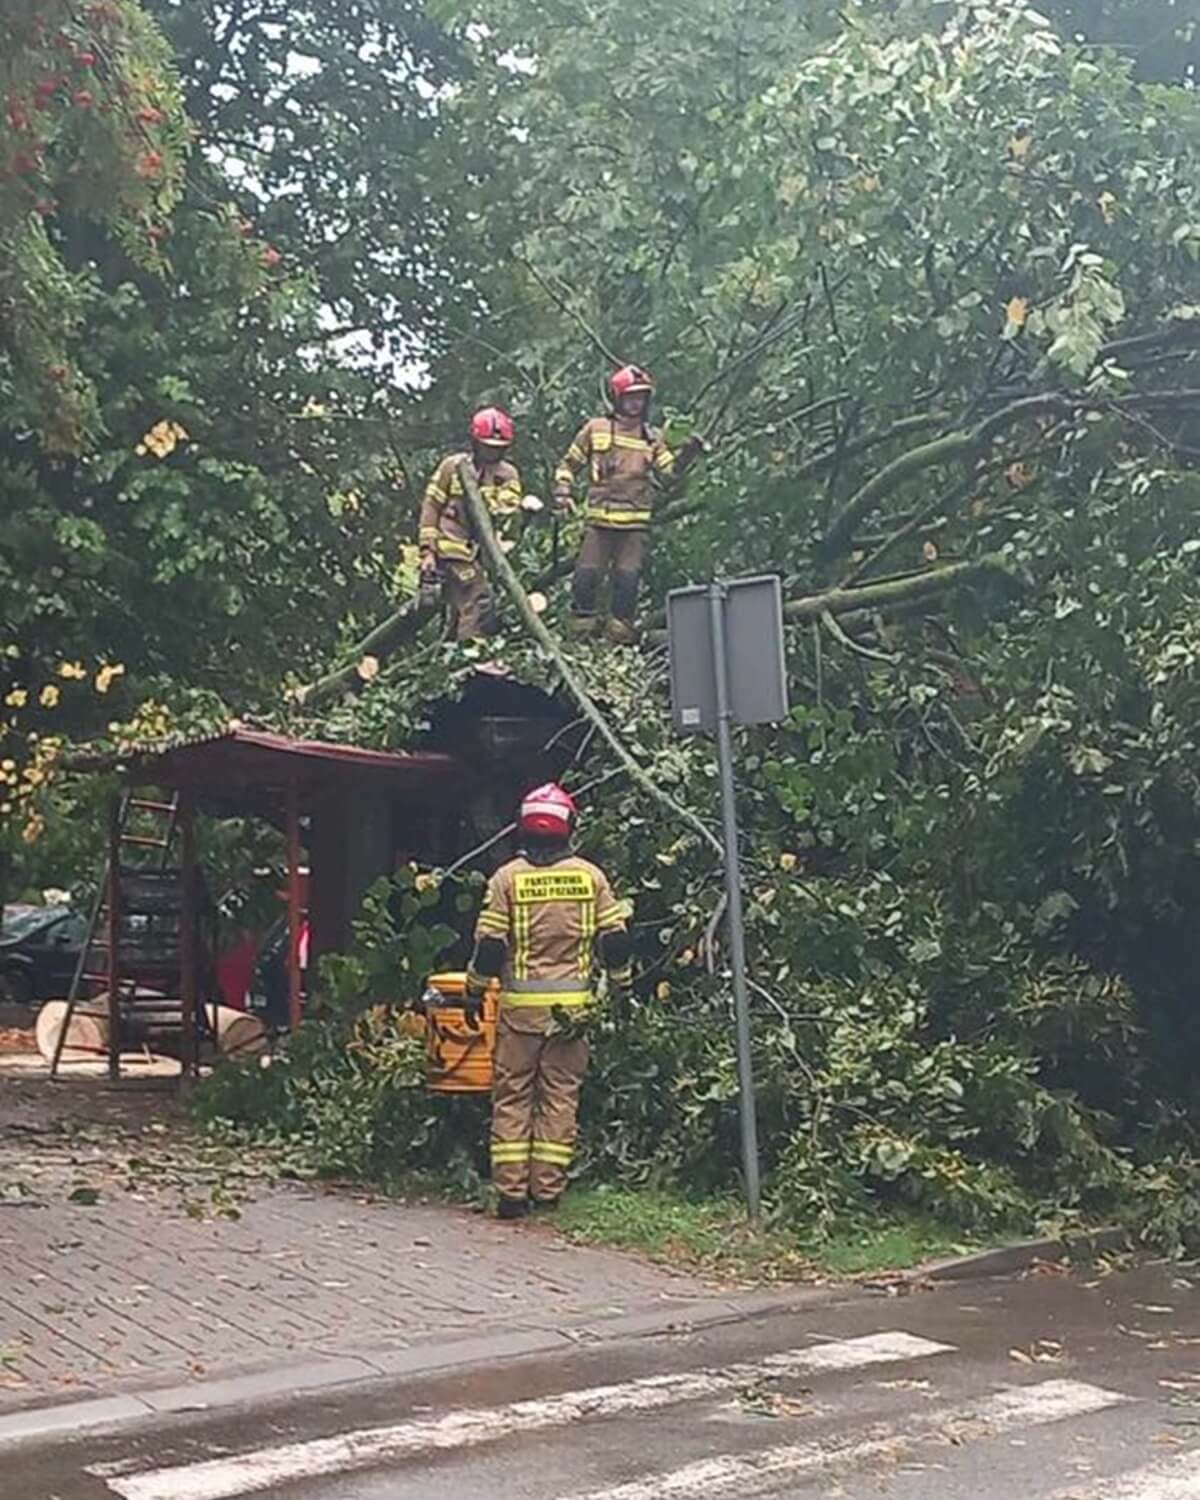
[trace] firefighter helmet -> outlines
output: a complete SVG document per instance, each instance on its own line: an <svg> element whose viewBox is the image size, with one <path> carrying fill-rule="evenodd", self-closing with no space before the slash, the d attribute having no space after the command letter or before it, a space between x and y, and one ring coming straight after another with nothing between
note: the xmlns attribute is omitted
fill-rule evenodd
<svg viewBox="0 0 1200 1500"><path fill-rule="evenodd" d="M514 440L514 425L511 416L500 407L490 406L476 411L471 419L470 430L471 439L475 443L491 447L506 447L511 445Z"/></svg>
<svg viewBox="0 0 1200 1500"><path fill-rule="evenodd" d="M610 378L609 384L612 397L615 403L624 395L636 392L652 393L654 388L653 379L647 371L640 367L632 364L621 367Z"/></svg>
<svg viewBox="0 0 1200 1500"><path fill-rule="evenodd" d="M556 783L547 783L530 790L521 801L518 823L520 832L555 836L565 838L572 832L576 811L576 807L571 795Z"/></svg>

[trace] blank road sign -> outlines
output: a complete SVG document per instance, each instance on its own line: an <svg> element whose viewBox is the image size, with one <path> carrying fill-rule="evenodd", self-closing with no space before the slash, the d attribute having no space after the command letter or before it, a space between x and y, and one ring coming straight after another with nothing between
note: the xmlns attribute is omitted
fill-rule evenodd
<svg viewBox="0 0 1200 1500"><path fill-rule="evenodd" d="M668 595L668 625L672 709L675 730L681 733L711 732L716 727L715 684L713 666L709 593L707 586L670 591Z"/></svg>
<svg viewBox="0 0 1200 1500"><path fill-rule="evenodd" d="M772 575L727 581L722 586L729 700L733 721L743 724L776 722L789 712L784 652L782 594L779 577ZM668 622L673 722L678 733L711 732L716 726L716 693L709 585L671 591L668 595Z"/></svg>

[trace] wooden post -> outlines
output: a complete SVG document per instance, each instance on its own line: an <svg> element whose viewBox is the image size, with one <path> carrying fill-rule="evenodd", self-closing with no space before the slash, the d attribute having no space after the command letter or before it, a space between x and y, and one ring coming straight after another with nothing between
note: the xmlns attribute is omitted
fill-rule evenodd
<svg viewBox="0 0 1200 1500"><path fill-rule="evenodd" d="M121 843L122 821L120 796L113 794L108 803L108 844L107 941L108 945L107 970L109 1033L108 1042L108 1077L114 1082L120 1077L121 1026L119 992L121 979L119 944L121 925L120 897L121 891Z"/></svg>
<svg viewBox="0 0 1200 1500"><path fill-rule="evenodd" d="M181 1057L182 1074L195 1076L199 1073L198 978L198 914L194 802L190 793L185 792L180 795L177 812L180 835L180 925L179 942L180 964L179 987L182 1038Z"/></svg>
<svg viewBox="0 0 1200 1500"><path fill-rule="evenodd" d="M300 953L302 923L300 865L301 852L300 835L299 799L297 783L292 779L287 787L288 935L289 1026L293 1034L299 1028L302 1011Z"/></svg>

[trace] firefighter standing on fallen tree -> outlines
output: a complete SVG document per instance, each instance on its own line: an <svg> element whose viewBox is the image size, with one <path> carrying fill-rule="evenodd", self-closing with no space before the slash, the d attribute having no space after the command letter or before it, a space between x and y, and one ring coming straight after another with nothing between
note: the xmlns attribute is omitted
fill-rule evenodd
<svg viewBox="0 0 1200 1500"><path fill-rule="evenodd" d="M603 871L570 851L576 806L568 793L553 783L529 791L521 804L518 821L521 852L492 875L476 929L476 946L467 974L467 1016L477 1022L489 982L500 979L501 993L495 1053L491 1145L492 1178L499 1192L498 1216L503 1219L521 1219L531 1208L554 1208L564 1190L574 1149L579 1092L588 1060L588 1043L572 1024L591 1002L594 947L614 989L629 988L631 951L624 914Z"/></svg>
<svg viewBox="0 0 1200 1500"><path fill-rule="evenodd" d="M657 490L669 478L682 475L703 445L699 437L690 438L677 456L668 448L660 431L648 425L653 379L643 368L628 364L615 372L608 383L613 406L607 416L589 419L576 435L555 472L554 502L561 508L574 509L572 487L578 473L587 468L586 522L574 573L570 630L582 638L597 633L600 592L606 575L611 575L610 614L605 633L616 644L632 644L636 639L635 610Z"/></svg>
<svg viewBox="0 0 1200 1500"><path fill-rule="evenodd" d="M418 538L421 593L432 602L440 595L450 607L454 637L461 641L493 633L496 627L494 603L486 573L478 559L478 543L472 534L459 468L462 461L471 461L484 503L492 515L503 517L519 512L522 502L521 483L517 468L506 458L514 439L514 424L509 414L499 407L487 407L475 412L470 423L471 452L450 454L441 461L427 485L420 513Z"/></svg>

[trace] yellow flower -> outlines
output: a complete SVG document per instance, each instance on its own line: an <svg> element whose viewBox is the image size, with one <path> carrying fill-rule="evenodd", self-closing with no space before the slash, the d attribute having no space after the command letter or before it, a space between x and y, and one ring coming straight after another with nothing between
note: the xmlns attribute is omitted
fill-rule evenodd
<svg viewBox="0 0 1200 1500"><path fill-rule="evenodd" d="M16 762L10 758L6 758L0 761L0 771L7 773L15 770Z"/></svg>
<svg viewBox="0 0 1200 1500"><path fill-rule="evenodd" d="M671 991L671 986L668 981L662 980L657 984L655 992L656 998L660 1001L664 1001L669 998Z"/></svg>
<svg viewBox="0 0 1200 1500"><path fill-rule="evenodd" d="M794 869L797 862L797 858L795 854L791 852L782 852L779 858L779 864L780 868L786 871L790 871Z"/></svg>
<svg viewBox="0 0 1200 1500"><path fill-rule="evenodd" d="M62 662L58 668L58 675L65 680L82 680L86 678L88 672L81 662Z"/></svg>
<svg viewBox="0 0 1200 1500"><path fill-rule="evenodd" d="M114 680L125 673L125 667L121 664L103 664L96 674L94 685L96 693L106 694Z"/></svg>
<svg viewBox="0 0 1200 1500"><path fill-rule="evenodd" d="M1004 306L1004 311L1006 322L1006 329L1010 332L1015 332L1023 328L1028 320L1031 305L1026 297L1014 296Z"/></svg>
<svg viewBox="0 0 1200 1500"><path fill-rule="evenodd" d="M43 708L52 708L58 705L60 697L60 690L55 684L46 684L42 689L39 696L39 702Z"/></svg>
<svg viewBox="0 0 1200 1500"><path fill-rule="evenodd" d="M13 688L7 695L4 701L7 707L21 708L26 706L28 698L28 694L26 690L22 688Z"/></svg>
<svg viewBox="0 0 1200 1500"><path fill-rule="evenodd" d="M27 844L33 844L41 835L45 827L44 818L39 814L33 814L22 829L22 839Z"/></svg>
<svg viewBox="0 0 1200 1500"><path fill-rule="evenodd" d="M174 451L180 441L188 440L189 433L178 423L164 419L156 423L144 436L136 451L142 457L148 452L160 459L166 458Z"/></svg>
<svg viewBox="0 0 1200 1500"><path fill-rule="evenodd" d="M436 889L439 884L438 878L435 874L427 872L419 872L414 879L414 886L416 890L421 891L428 889Z"/></svg>
<svg viewBox="0 0 1200 1500"><path fill-rule="evenodd" d="M378 659L372 655L365 655L357 665L357 674L362 681L369 682L375 679L379 673L380 667Z"/></svg>

